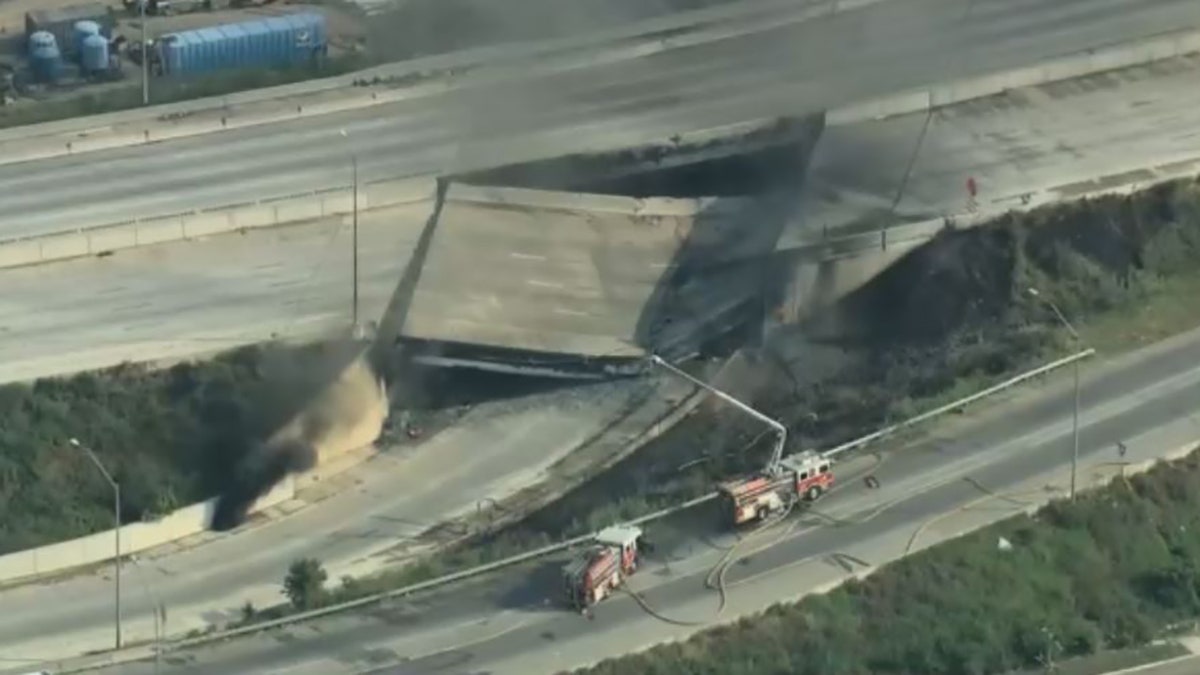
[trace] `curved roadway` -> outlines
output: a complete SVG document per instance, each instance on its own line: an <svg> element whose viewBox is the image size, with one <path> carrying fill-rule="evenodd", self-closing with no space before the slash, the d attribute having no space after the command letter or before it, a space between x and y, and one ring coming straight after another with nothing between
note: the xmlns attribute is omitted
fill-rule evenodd
<svg viewBox="0 0 1200 675"><path fill-rule="evenodd" d="M309 556L323 561L332 579L374 572L430 542L419 536L430 527L476 510L483 495L502 501L524 488L544 482L553 485L564 477L553 465L579 448L592 462L618 451L629 439L646 430L688 393L688 386L661 377L653 381L622 381L478 404L450 428L414 446L389 447L361 465L301 489L295 499L269 511L270 520L254 518L233 536L201 534L141 554L137 563L123 565L122 626L126 644L154 637L153 607L162 602L168 610L168 633L176 635L232 621L247 602L263 608L279 601L281 580L292 560ZM113 589L111 564L99 564L93 570L56 581L6 589L0 595L0 674L9 663L69 657L113 646Z"/></svg>
<svg viewBox="0 0 1200 675"><path fill-rule="evenodd" d="M535 74L502 83L478 83L435 95L370 109L138 147L0 167L0 240L349 184L349 155L358 155L362 179L453 172L590 149L634 144L753 118L810 112L959 77L1034 64L1053 56L1136 39L1200 24L1200 3L1187 0L890 0L862 9L625 62L603 64L556 74Z"/></svg>
<svg viewBox="0 0 1200 675"><path fill-rule="evenodd" d="M649 529L660 549L630 582L650 606L675 625L652 616L626 596L599 605L591 622L556 607L558 558L441 592L169 656L160 672L193 675L252 673L422 675L524 675L574 667L684 635L717 617L717 599L703 581L733 539L711 531L711 514L697 514ZM753 611L846 577L846 569L830 563L829 556L843 554L842 562L857 572L956 533L1015 512L1064 491L1071 448L1071 378L1062 378L1031 397L1009 401L963 422L951 422L937 436L884 456L879 464L865 457L849 460L838 469L845 485L820 503L817 514L808 514L744 542L745 559L731 565L726 578L729 602L722 619ZM1081 486L1114 476L1117 440L1128 446L1125 462L1148 459L1200 440L1200 366L1200 331L1107 363L1087 366L1094 374L1085 379L1081 420ZM154 673L153 664L142 663L101 671L134 675ZM879 490L869 490L855 479L869 470L882 481ZM986 497L988 492L1003 492L1000 499Z"/></svg>

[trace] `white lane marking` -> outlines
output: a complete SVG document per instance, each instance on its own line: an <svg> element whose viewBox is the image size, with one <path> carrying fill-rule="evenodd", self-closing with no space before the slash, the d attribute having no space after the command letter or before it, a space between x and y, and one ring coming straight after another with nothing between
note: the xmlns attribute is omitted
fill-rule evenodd
<svg viewBox="0 0 1200 675"><path fill-rule="evenodd" d="M509 252L510 257L519 259L544 261L547 260L547 256L518 252Z"/></svg>

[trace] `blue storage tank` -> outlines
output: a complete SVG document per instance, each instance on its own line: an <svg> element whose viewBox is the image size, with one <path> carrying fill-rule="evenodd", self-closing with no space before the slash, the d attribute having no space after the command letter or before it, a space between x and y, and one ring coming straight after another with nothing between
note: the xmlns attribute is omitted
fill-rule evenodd
<svg viewBox="0 0 1200 675"><path fill-rule="evenodd" d="M101 28L98 22L89 20L76 21L73 27L73 44L75 57L82 59L83 46L86 39L92 36L101 34Z"/></svg>
<svg viewBox="0 0 1200 675"><path fill-rule="evenodd" d="M58 80L61 70L61 54L56 40L52 34L38 31L30 35L30 50L31 68L35 79L40 82L53 83Z"/></svg>
<svg viewBox="0 0 1200 675"><path fill-rule="evenodd" d="M325 16L314 12L300 13L175 33L164 36L159 43L166 74L192 74L239 68L288 66L307 63L324 54L327 48L327 33Z"/></svg>
<svg viewBox="0 0 1200 675"><path fill-rule="evenodd" d="M84 39L81 48L81 65L84 72L88 74L104 73L109 67L109 41L100 34L93 34Z"/></svg>

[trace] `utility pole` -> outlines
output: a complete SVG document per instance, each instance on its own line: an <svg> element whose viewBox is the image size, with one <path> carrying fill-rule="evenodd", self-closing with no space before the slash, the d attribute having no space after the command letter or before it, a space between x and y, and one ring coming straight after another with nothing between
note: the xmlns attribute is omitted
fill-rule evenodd
<svg viewBox="0 0 1200 675"><path fill-rule="evenodd" d="M1073 445L1069 493L1070 500L1074 500L1076 495L1077 473L1080 441L1079 436L1080 388L1080 359L1076 359L1073 364L1074 390L1073 420L1072 427L1072 441ZM1030 295L1043 301L1052 309L1058 319L1067 329L1077 344L1083 345L1082 338L1053 301L1041 295L1037 289L1032 287L1028 289Z"/></svg>
<svg viewBox="0 0 1200 675"><path fill-rule="evenodd" d="M142 97L144 106L149 106L149 72L148 65L150 54L147 45L146 6L150 0L139 0L139 7L141 30L141 36L142 48L141 52L142 70Z"/></svg>
<svg viewBox="0 0 1200 675"><path fill-rule="evenodd" d="M357 337L359 322L359 270L358 221L358 195L359 189L357 155L351 154L353 190L352 188L352 265L353 287L352 310L352 333Z"/></svg>
<svg viewBox="0 0 1200 675"><path fill-rule="evenodd" d="M113 489L114 493L114 581L115 585L114 600L114 613L115 645L116 649L120 649L122 644L121 629L121 599L120 532L121 528L120 505L120 486L106 469L90 448L82 444L75 438L70 438L69 443L76 448L82 450L94 464Z"/></svg>
<svg viewBox="0 0 1200 675"><path fill-rule="evenodd" d="M358 213L359 188L357 153L350 147L350 154L352 173L352 320L351 333L354 338L358 338L359 314L359 278ZM340 129L341 137L349 139L345 129Z"/></svg>

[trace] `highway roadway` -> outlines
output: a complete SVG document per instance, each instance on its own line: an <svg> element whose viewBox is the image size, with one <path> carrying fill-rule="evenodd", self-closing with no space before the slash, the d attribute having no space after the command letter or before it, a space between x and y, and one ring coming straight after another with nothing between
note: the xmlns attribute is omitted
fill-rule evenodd
<svg viewBox="0 0 1200 675"><path fill-rule="evenodd" d="M666 139L673 134L761 117L814 111L939 81L1037 63L1050 57L1200 24L1200 4L1187 0L891 0L875 5L801 23L785 24L756 34L670 51L627 62L607 63L556 74L536 73L502 82L488 82L371 109L137 147L0 167L0 189L6 209L0 215L0 238L11 238L349 184L349 156L358 155L363 179L460 171L602 147Z"/></svg>
<svg viewBox="0 0 1200 675"><path fill-rule="evenodd" d="M597 459L613 453L683 399L690 387L673 379L656 378L652 380L605 383L477 405L449 429L417 445L384 448L379 455L348 471L301 490L295 500L269 511L270 521L253 521L231 536L204 534L137 555L140 562L124 567L122 591L125 641L149 640L154 635L153 609L159 602L167 606L170 635L234 621L247 601L259 607L274 605L281 597L280 584L289 564L298 557L315 557L326 564L331 579L370 573L407 555L426 529L462 514L474 514L485 496L501 500L528 486L564 478L552 465L586 443L586 457ZM102 565L95 570L59 580L0 590L0 673L10 664L71 656L112 646L112 566Z"/></svg>
<svg viewBox="0 0 1200 675"><path fill-rule="evenodd" d="M345 230L329 223L162 246L95 259L0 272L6 290L0 310L0 352L4 366L0 379L11 380L100 366L126 359L183 357L262 339L276 333L298 336L328 332L348 323L349 248ZM72 587L45 586L23 596L20 604L8 605L10 594L0 595L0 603L9 617L29 616L36 635L18 621L6 641L0 628L0 649L4 655L35 657L59 652L72 633L85 637L81 644L103 645L107 634L103 578L94 579L78 621L57 599L73 596ZM427 204L364 217L362 226L365 316L380 315L427 215ZM227 599L199 584L194 591L178 591L190 597L212 596L208 611L189 613L194 621L227 619L238 594L237 584L220 586L232 589ZM1122 122L1107 129L1100 123L1086 142L1098 146L1126 136L1132 130ZM1063 170L1076 171L1088 161L1069 152L1045 155ZM244 582L266 595L278 574L267 567ZM1171 119L1171 105L1176 112L1192 110L1190 98L1163 96L1161 119ZM978 155L963 170L981 171L993 160ZM336 519L305 532L336 533L339 528ZM204 575L199 571L181 577L177 587L183 589ZM171 629L186 625L187 611L172 613ZM149 617L143 612L137 630L148 633ZM234 537L228 545L241 551L240 539ZM230 554L218 560L226 565L238 557ZM137 600L130 599L131 611L137 612ZM163 568L174 573L173 559ZM1125 114L1115 120L1137 121ZM140 593L136 587L126 591L132 596ZM1036 132L1032 124L1023 134ZM955 156L941 155L948 163Z"/></svg>
<svg viewBox="0 0 1200 675"><path fill-rule="evenodd" d="M788 230L781 247L800 243L825 230L846 228L890 210L896 197L895 218L902 222L954 216L961 222L972 219L972 207L982 219L1009 208L1026 208L1073 197L1088 191L1126 186L1200 172L1200 54L1037 86L1012 90L1003 94L937 109L931 116L921 112L843 126L827 126L814 155L801 203L807 227ZM975 178L978 192L973 206L965 186L968 178Z"/></svg>
<svg viewBox="0 0 1200 675"><path fill-rule="evenodd" d="M27 268L0 270L0 282L8 292L0 296L0 383L113 365L121 361L184 358L267 339L274 334L300 338L332 333L349 326L351 267L349 226L333 221L122 251L105 258L82 259ZM1194 85L1200 63L1187 59L1026 90L943 109L935 115L899 210L909 220L942 213L961 214L966 207L964 176L977 176L981 204L1012 204L1019 195L1035 189L1035 200L1070 195L1069 186L1080 184L1134 184L1158 173L1150 170L1173 162L1179 170L1200 158L1200 94ZM808 185L820 199L802 199L809 208L785 236L784 245L811 240L816 228L852 226L865 216L886 209L895 195L923 124L924 114L828 128L817 148ZM360 225L361 314L369 321L379 320L433 207L430 202L362 214ZM606 316L604 327L624 330L636 317L620 317L620 311L640 312L638 303L616 302L603 288L646 282L623 262L621 276L603 269L603 255L593 271L578 267L541 280L562 284L563 309ZM587 260L593 253L571 249L603 240L611 260L644 259L630 254L626 244L585 230L546 241L574 259ZM526 241L535 226L545 229L536 213L506 213L504 223L525 216L520 240L484 238L477 255L488 261ZM478 282L457 285L443 273L427 279L443 307L474 301L484 289ZM531 316L524 304L545 302L544 294L513 292L504 293L503 303L516 303L514 315ZM503 279L500 287L518 289L529 279ZM475 208L463 216L490 220L486 211ZM435 312L423 312L429 322L440 319ZM663 248L662 263L670 259L670 248Z"/></svg>
<svg viewBox="0 0 1200 675"><path fill-rule="evenodd" d="M628 597L615 597L597 608L591 622L556 606L560 585L555 570L563 559L545 561L445 591L168 656L161 672L187 674L288 672L300 675L367 673L402 675L491 673L495 675L542 673L577 666L688 634L718 618L726 620L846 578L847 570L829 561L837 553L856 572L875 565L1066 492L1071 446L1071 378L1060 376L985 410L946 422L906 447L882 447L880 458L850 458L838 466L843 485L814 510L740 543L742 558L728 569L728 604L719 616L716 594L704 589L704 578L734 539L713 529L713 513L698 513L648 529L657 550L630 584L660 616L652 616ZM1080 485L1087 486L1113 478L1117 470L1117 441L1128 447L1124 461L1139 462L1193 445L1200 435L1200 330L1138 352L1086 366L1082 393ZM135 675L155 672L149 663L99 671ZM881 480L880 489L868 490L858 478L869 471Z"/></svg>

